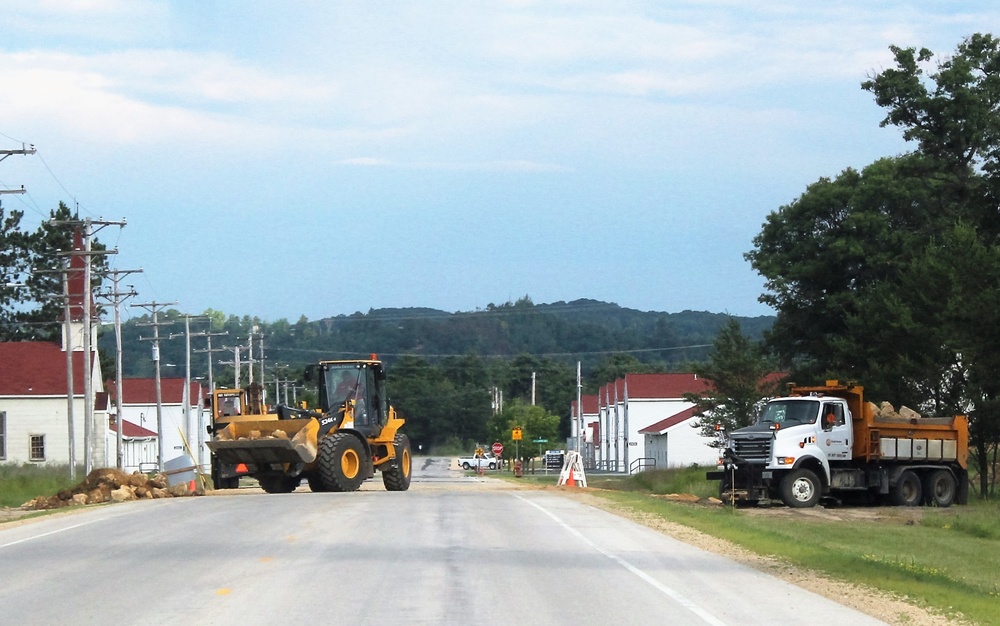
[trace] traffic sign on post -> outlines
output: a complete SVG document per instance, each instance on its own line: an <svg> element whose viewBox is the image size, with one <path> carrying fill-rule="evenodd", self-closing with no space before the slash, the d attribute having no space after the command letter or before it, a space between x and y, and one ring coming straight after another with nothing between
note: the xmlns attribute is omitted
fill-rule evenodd
<svg viewBox="0 0 1000 626"><path fill-rule="evenodd" d="M495 456L499 456L503 453L504 447L501 442L495 442L492 446L492 450Z"/></svg>
<svg viewBox="0 0 1000 626"><path fill-rule="evenodd" d="M516 441L520 441L522 438L522 429L519 427L514 427L512 430L512 440Z"/></svg>

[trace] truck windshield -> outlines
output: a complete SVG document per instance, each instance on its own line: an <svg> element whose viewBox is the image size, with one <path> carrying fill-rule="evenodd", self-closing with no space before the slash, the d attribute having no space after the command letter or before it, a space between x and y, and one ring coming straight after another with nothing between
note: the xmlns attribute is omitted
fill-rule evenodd
<svg viewBox="0 0 1000 626"><path fill-rule="evenodd" d="M789 401L772 401L767 404L759 420L760 423L778 423L782 424L791 422L804 423L813 423L818 415L820 401L808 400L791 400Z"/></svg>
<svg viewBox="0 0 1000 626"><path fill-rule="evenodd" d="M365 397L365 370L360 366L353 364L346 364L341 366L336 365L328 367L324 373L327 405L330 409L335 409L343 405L345 401L352 399L357 402Z"/></svg>

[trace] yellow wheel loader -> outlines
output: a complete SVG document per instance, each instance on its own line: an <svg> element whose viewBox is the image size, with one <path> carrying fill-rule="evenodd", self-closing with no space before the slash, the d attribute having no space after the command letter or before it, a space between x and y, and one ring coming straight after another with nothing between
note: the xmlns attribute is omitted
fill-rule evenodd
<svg viewBox="0 0 1000 626"><path fill-rule="evenodd" d="M406 491L410 486L411 452L408 437L399 431L404 421L387 402L384 365L373 356L370 360L323 361L307 369L307 380L316 380L321 405L318 411L279 405L273 413L264 412L259 387L246 390L215 390L212 397L212 439L206 443L213 455L212 474L216 488L235 488L241 475L253 476L267 493L286 493L295 490L305 478L312 491L354 491L377 470L381 471L384 487L390 491Z"/></svg>

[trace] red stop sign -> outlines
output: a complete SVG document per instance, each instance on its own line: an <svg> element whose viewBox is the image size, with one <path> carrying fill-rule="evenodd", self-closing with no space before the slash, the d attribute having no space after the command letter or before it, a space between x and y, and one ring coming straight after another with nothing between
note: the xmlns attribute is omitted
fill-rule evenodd
<svg viewBox="0 0 1000 626"><path fill-rule="evenodd" d="M494 455L498 456L502 454L504 448L503 443L497 442L492 445L492 450Z"/></svg>

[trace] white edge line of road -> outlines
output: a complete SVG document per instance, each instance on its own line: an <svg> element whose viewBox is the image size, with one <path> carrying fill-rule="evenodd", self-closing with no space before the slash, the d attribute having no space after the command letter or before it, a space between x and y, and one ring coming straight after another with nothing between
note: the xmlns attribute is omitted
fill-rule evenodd
<svg viewBox="0 0 1000 626"><path fill-rule="evenodd" d="M534 507L549 517L571 534L596 551L617 563L622 567L672 599L682 606L698 616L706 622L715 626L725 626L725 623L679 592L657 580L620 557L607 551L600 547L574 528L570 526L554 514L540 505L518 494L511 495Z"/></svg>
<svg viewBox="0 0 1000 626"><path fill-rule="evenodd" d="M90 520L62 528L24 538L6 543L0 544L1 549L49 536L81 527L98 522L105 521L133 513L138 511L138 509L130 506L131 510L114 511L111 515Z"/></svg>
<svg viewBox="0 0 1000 626"><path fill-rule="evenodd" d="M24 538L4 544L0 544L0 549L6 548L11 546L41 538L74 529L97 522L102 520L94 519L63 528Z"/></svg>

